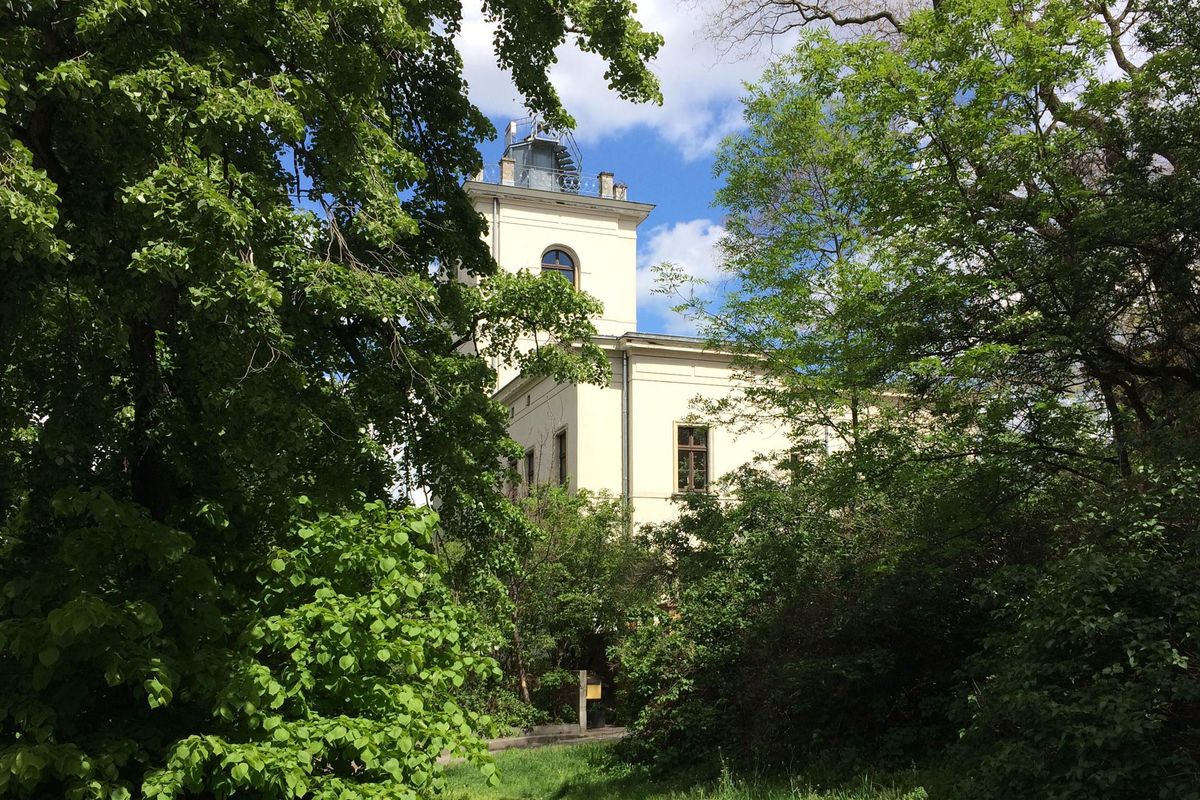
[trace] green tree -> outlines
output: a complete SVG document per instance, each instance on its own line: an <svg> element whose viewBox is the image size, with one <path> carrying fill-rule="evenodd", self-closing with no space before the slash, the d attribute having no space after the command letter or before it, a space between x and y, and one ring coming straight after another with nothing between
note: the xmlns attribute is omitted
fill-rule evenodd
<svg viewBox="0 0 1200 800"><path fill-rule="evenodd" d="M443 518L475 533L473 552L485 564L491 535L511 515L495 491L506 450L504 409L488 399L494 374L468 345L493 331L486 355L562 380L601 379L599 353L552 346L526 357L507 346L523 326L564 344L588 337L594 302L549 280L499 276L480 239L483 228L459 184L479 167L477 145L492 129L467 100L455 40L463 13L459 3L386 0L248 3L36 0L11 6L0 23L0 514L0 732L0 795L69 797L224 796L399 797L436 790L432 760L443 747L468 744L448 691L472 669L463 642L464 613L454 608L431 558L433 519L366 502L424 487L441 499ZM639 28L626 1L548 3L504 0L483 5L497 25L496 51L535 111L559 126L571 123L545 74L565 37L606 59L613 91L633 100L657 100L657 85L645 66L661 39ZM458 268L483 279L477 287L451 280Z"/></svg>
<svg viewBox="0 0 1200 800"><path fill-rule="evenodd" d="M961 798L1004 798L1016 795L1049 800L1200 797L1200 761L1196 754L1200 685L1195 673L1200 637L1200 543L1197 539L1197 474L1194 463L1171 471L1138 470L1138 482L1080 504L1075 517L1062 524L1082 528L1087 540L1047 563L1004 570L984 584L980 605L994 617L980 647L963 670L969 682L957 718L964 730L957 747L960 763L968 764L959 791Z"/></svg>
<svg viewBox="0 0 1200 800"><path fill-rule="evenodd" d="M510 696L531 707L536 717L576 717L577 670L587 669L598 673L608 685L607 708L620 704L621 698L612 696L614 686L621 681L619 666L610 661L610 650L619 646L637 622L662 599L664 564L647 539L634 531L619 499L547 485L520 499L519 507L528 524L510 544L509 556L497 573L508 602L497 608L481 609L484 616L491 615L499 635L498 658L504 673L503 682L491 681L487 689L495 696ZM482 702L485 711L497 705Z"/></svg>
<svg viewBox="0 0 1200 800"><path fill-rule="evenodd" d="M1118 9L1080 0L1042 2L1017 8L1006 2L963 0L906 16L896 36L839 41L816 32L768 73L747 101L748 135L732 138L719 159L727 180L717 200L731 209L725 261L738 289L712 317L712 335L744 351L748 366L773 378L749 397L754 407L775 409L804 426L827 422L841 434L863 390L899 392L928 401L942 423L959 414L972 427L999 421L1013 434L1002 443L1105 481L1114 467L1129 475L1131 441L1187 417L1199 373L1191 340L1198 309L1195 282L1188 278L1197 257L1195 146L1200 117L1190 89L1196 83L1195 26L1166 4L1130 4ZM1108 429L1112 446L1103 453L1063 449L1064 438L1098 422Z"/></svg>
<svg viewBox="0 0 1200 800"><path fill-rule="evenodd" d="M719 719L768 719L766 741L914 755L951 744L957 731L942 723L960 694L964 797L1108 798L1186 796L1197 786L1194 647L1195 510L1190 501L1197 429L1200 221L1195 212L1200 181L1197 22L1182 2L1102 4L1088 0L940 0L908 13L814 1L732 3L755 19L824 20L860 29L853 39L813 30L748 93L745 133L728 139L717 162L726 179L717 200L730 210L723 250L730 293L713 305L685 298L716 344L738 354L747 389L709 408L733 420L769 418L788 424L801 442L791 464L741 479L744 507L685 518L680 622L638 644L647 676L642 727L659 742L694 755ZM735 672L753 677L747 700L708 677ZM917 724L919 746L891 747ZM668 288L687 290L679 271L667 269Z"/></svg>
<svg viewBox="0 0 1200 800"><path fill-rule="evenodd" d="M718 752L734 761L766 767L825 761L833 765L893 769L939 756L958 732L951 721L964 659L988 630L988 613L974 601L974 582L993 576L997 564L1037 562L1044 554L1061 484L1031 485L1025 468L985 461L925 460L915 446L896 443L887 448L863 445L878 461L849 449L821 458L802 458L747 467L728 479L726 491L739 495L738 504L723 504L703 496L693 498L678 522L657 531L672 566L670 593L675 612L638 630L623 643L620 655L638 712L630 752L659 763L704 761Z"/></svg>

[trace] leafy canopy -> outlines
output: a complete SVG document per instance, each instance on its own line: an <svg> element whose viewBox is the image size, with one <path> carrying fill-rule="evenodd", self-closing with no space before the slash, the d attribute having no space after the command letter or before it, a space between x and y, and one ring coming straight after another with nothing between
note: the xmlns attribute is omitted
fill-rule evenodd
<svg viewBox="0 0 1200 800"><path fill-rule="evenodd" d="M477 145L492 127L468 101L455 44L464 8L443 0L213 0L34 0L12 6L0 21L0 579L0 795L84 798L219 796L403 797L434 792L441 748L470 748L467 720L449 698L455 682L487 664L470 661L469 620L440 582L432 517L400 510L418 486L440 497L443 517L474 536L471 553L484 565L497 528L514 517L495 490L507 448L504 409L489 400L495 373L467 345L484 330L504 330L487 355L560 380L601 380L598 353L561 346L590 334L591 300L532 277L497 279L461 180L478 169ZM559 125L571 122L545 76L555 49L568 38L607 60L611 89L632 100L658 100L658 86L646 66L662 40L639 27L626 0L504 0L483 5L496 27L497 59L512 72L531 108ZM552 343L538 358L523 358L505 343L532 334ZM478 287L449 280L459 267L481 278Z"/></svg>
<svg viewBox="0 0 1200 800"><path fill-rule="evenodd" d="M1196 508L1200 216L1200 120L1197 16L1188 2L946 0L900 15L891 4L731 0L753 20L826 20L863 29L852 39L812 30L748 92L745 132L728 139L717 162L726 179L718 200L730 209L723 249L730 293L713 306L688 299L716 345L736 352L746 379L744 392L708 409L736 421L770 420L790 427L800 444L793 453L735 476L740 506L700 503L663 537L677 555L679 619L641 631L625 645L643 706L634 745L687 760L710 746L785 763L800 755L907 760L953 755L962 798L1139 798L1196 796ZM677 271L668 270L669 288L685 288Z"/></svg>

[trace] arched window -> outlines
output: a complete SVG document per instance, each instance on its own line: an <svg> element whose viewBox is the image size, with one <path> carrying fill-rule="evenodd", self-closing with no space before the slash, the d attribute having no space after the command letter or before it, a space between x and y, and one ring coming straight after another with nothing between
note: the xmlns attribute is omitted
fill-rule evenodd
<svg viewBox="0 0 1200 800"><path fill-rule="evenodd" d="M541 264L542 272L553 271L569 282L572 286L576 285L576 266L571 256L562 249L550 249L543 254Z"/></svg>

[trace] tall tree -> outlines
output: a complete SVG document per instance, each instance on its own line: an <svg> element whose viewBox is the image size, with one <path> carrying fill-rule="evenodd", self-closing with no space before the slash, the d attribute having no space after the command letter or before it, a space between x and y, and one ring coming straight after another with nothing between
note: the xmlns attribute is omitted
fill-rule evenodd
<svg viewBox="0 0 1200 800"><path fill-rule="evenodd" d="M717 404L719 412L776 418L811 445L785 468L747 474L736 483L746 500L734 511L702 509L683 521L683 564L694 572L675 631L644 630L639 672L652 688L640 726L653 743L690 755L723 718L753 719L770 743L827 743L906 755L952 736L965 756L963 798L1195 798L1197 785L1197 519L1194 505L1200 389L1200 127L1195 3L1073 0L938 0L932 7L882 19L886 29L855 37L813 30L748 93L745 134L730 138L717 162L727 179L718 200L730 209L723 248L731 292L713 307L690 301L717 345L737 351L746 378L743 396ZM749 1L744 8L791 8L799 20L846 21L847 3ZM706 676L744 675L736 693ZM957 731L943 726L954 705L962 710Z"/></svg>
<svg viewBox="0 0 1200 800"><path fill-rule="evenodd" d="M433 760L443 747L466 743L470 727L445 696L477 664L462 649L462 621L430 556L433 519L367 502L422 486L440 497L444 513L475 520L482 537L504 510L495 492L505 447L505 414L489 398L492 370L461 347L485 327L536 327L559 343L587 338L592 302L550 281L499 276L479 238L484 227L459 185L480 163L476 147L492 128L467 99L455 42L464 10L458 2L393 0L238 2L36 0L12 6L0 22L0 437L0 587L0 794L15 796L409 796L436 788ZM661 40L637 25L628 0L556 3L504 0L483 4L497 28L496 53L534 109L558 126L571 123L545 73L566 38L608 60L612 90L632 100L657 100L658 86L646 66ZM493 338L491 355L564 380L599 380L601 359L595 352L547 349L530 359ZM453 267L484 278L477 288L452 282Z"/></svg>
<svg viewBox="0 0 1200 800"><path fill-rule="evenodd" d="M1196 147L1200 118L1195 101L1195 31L1165 4L1110 6L1077 0L1015 5L997 0L969 0L912 13L898 25L899 37L866 35L847 42L816 32L767 74L747 103L748 134L731 140L718 162L729 178L718 199L731 209L725 251L736 290L711 318L713 335L742 348L754 370L766 369L776 380L750 396L807 426L824 421L845 437L862 389L934 400L939 420L956 420L963 430L996 430L999 447L1020 446L1031 457L1105 481L1110 467L1129 475L1132 440L1186 421L1200 377L1195 325L1200 315L1200 286L1195 277L1200 231L1194 203L1200 184ZM1098 423L1107 428L1111 446L1104 452L1063 440Z"/></svg>

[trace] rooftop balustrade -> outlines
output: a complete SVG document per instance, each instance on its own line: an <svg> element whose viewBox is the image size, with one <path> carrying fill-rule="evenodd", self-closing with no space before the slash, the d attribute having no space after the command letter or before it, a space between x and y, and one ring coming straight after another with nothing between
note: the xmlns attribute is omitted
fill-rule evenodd
<svg viewBox="0 0 1200 800"><path fill-rule="evenodd" d="M485 166L475 177L476 182L511 186L583 196L627 200L627 186L614 182L612 173L584 174L577 171L522 165L506 157L498 164Z"/></svg>

